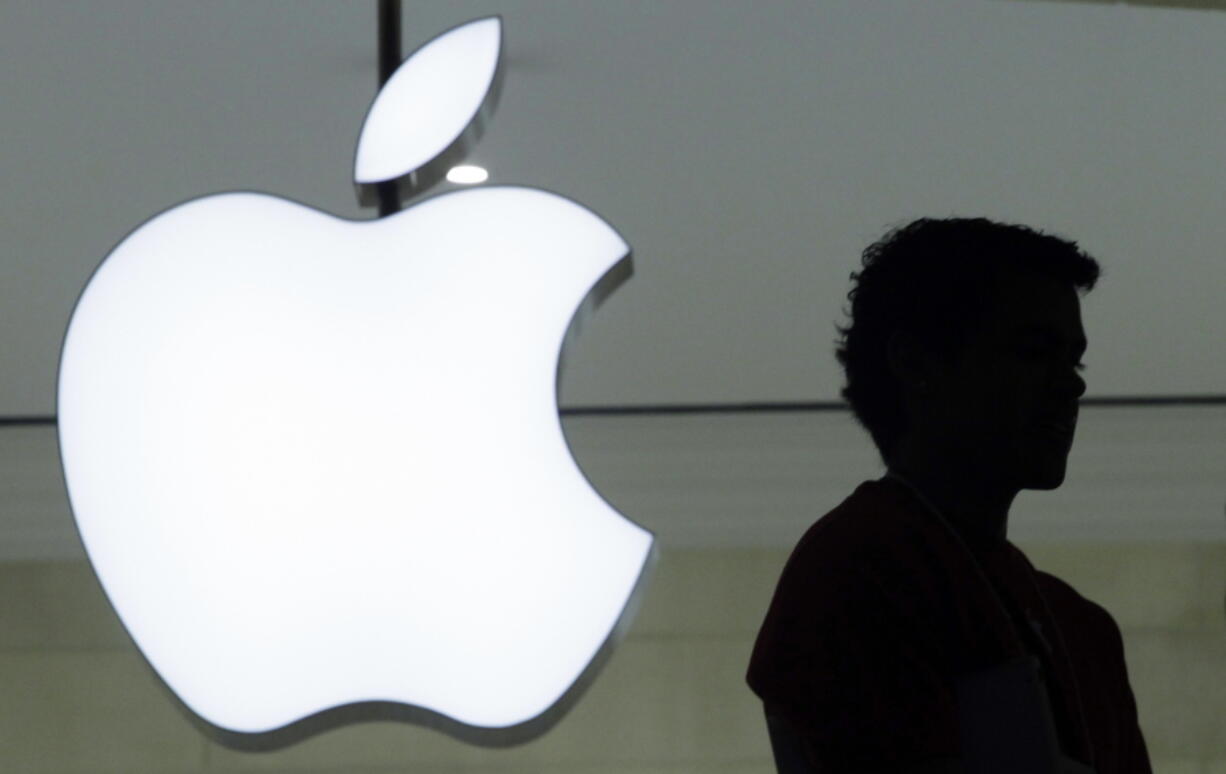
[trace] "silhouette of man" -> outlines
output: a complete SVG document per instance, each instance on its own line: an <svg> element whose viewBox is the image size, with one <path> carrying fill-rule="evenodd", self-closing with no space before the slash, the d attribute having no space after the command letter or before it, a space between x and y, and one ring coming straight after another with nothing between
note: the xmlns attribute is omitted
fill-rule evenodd
<svg viewBox="0 0 1226 774"><path fill-rule="evenodd" d="M880 452L887 476L865 483L805 532L786 565L755 645L746 679L763 702L780 772L938 772L1151 774L1147 750L1139 727L1118 627L1109 613L1054 576L1036 570L1007 537L1008 508L1021 489L1052 490L1062 485L1085 382L1079 373L1087 341L1080 317L1079 290L1092 290L1100 274L1098 263L1070 242L1026 228L979 219L921 219L895 230L865 250L860 274L853 273L851 320L835 353L848 378L842 394Z"/></svg>

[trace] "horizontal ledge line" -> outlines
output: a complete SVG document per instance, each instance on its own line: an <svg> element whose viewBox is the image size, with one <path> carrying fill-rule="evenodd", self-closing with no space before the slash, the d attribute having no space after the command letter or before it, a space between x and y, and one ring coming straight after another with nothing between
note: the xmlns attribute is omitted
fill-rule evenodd
<svg viewBox="0 0 1226 774"><path fill-rule="evenodd" d="M560 409L562 416L648 415L755 413L800 413L850 411L849 405L842 401L821 402L761 402L705 404L663 404L659 405L568 407ZM1139 406L1226 405L1226 395L1203 395L1199 396L1129 396L1084 398L1079 401L1080 406L1134 407Z"/></svg>
<svg viewBox="0 0 1226 774"><path fill-rule="evenodd" d="M605 416L758 413L807 413L841 411L849 411L848 403L840 401L816 402L762 402L695 404L669 404L610 406L577 406L560 408L561 416ZM1198 396L1129 396L1084 398L1078 402L1082 407L1135 407L1217 405L1226 406L1226 395L1202 395ZM28 416L24 417L0 417L0 426L55 426L56 416Z"/></svg>

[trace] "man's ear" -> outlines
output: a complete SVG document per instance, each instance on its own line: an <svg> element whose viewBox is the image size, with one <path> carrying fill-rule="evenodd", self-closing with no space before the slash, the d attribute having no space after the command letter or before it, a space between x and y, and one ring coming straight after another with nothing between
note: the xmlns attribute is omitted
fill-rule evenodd
<svg viewBox="0 0 1226 774"><path fill-rule="evenodd" d="M886 360L891 373L903 386L904 391L911 391L920 383L932 383L935 374L931 370L931 360L922 344L915 335L907 331L895 330L889 337L886 348Z"/></svg>

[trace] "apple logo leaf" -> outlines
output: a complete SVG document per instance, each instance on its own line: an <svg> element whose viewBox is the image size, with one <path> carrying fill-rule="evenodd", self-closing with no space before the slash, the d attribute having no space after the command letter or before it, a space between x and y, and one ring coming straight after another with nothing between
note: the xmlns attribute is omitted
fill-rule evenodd
<svg viewBox="0 0 1226 774"><path fill-rule="evenodd" d="M366 115L359 137L354 161L354 178L360 203L367 207L377 203L376 184L396 180L402 197L407 198L439 182L449 168L459 162L479 139L500 95L502 78L502 23L498 15L466 22L436 36L410 55L398 68L377 95Z"/></svg>

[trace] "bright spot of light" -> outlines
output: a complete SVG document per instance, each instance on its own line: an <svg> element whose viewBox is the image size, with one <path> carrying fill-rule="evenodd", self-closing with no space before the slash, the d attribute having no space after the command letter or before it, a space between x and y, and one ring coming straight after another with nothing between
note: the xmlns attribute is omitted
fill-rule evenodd
<svg viewBox="0 0 1226 774"><path fill-rule="evenodd" d="M450 169L446 176L448 181L459 184L475 184L485 182L488 178L488 171L482 167L473 165L459 165Z"/></svg>

